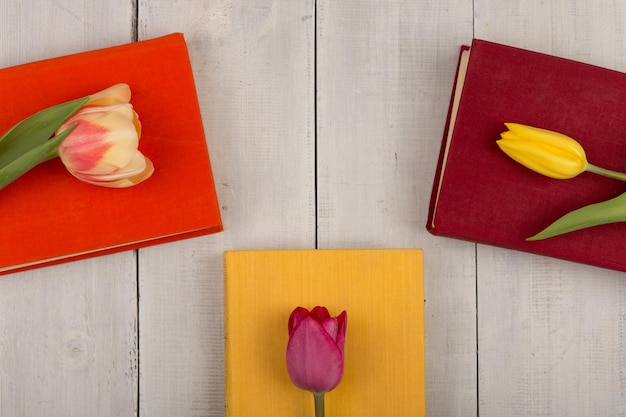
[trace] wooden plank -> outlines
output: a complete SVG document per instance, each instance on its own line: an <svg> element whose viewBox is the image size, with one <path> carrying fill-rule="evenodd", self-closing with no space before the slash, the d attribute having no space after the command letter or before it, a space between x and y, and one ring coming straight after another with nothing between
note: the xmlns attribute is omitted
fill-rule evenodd
<svg viewBox="0 0 626 417"><path fill-rule="evenodd" d="M132 252L3 276L0 280L0 416L32 415L95 416L110 415L134 415L137 402L137 312L135 258ZM83 0L43 3L33 0L10 0L2 3L0 17L0 66L4 67L56 56L132 41L133 8L129 2L118 0L97 3ZM37 245L36 236L23 236ZM34 95L46 92L27 92Z"/></svg>
<svg viewBox="0 0 626 417"><path fill-rule="evenodd" d="M37 0L6 0L2 2L0 17L3 35L0 41L0 64L5 67L47 58L125 43L132 41L135 30L135 8L131 2L119 0L103 2L87 0L68 0L43 3Z"/></svg>
<svg viewBox="0 0 626 417"><path fill-rule="evenodd" d="M136 280L132 252L3 276L0 280L0 411L3 416L27 415L32 416L54 415L73 416L134 415L137 402L137 375Z"/></svg>
<svg viewBox="0 0 626 417"><path fill-rule="evenodd" d="M472 39L472 1L448 1L439 2L417 1L367 2L357 1L318 1L317 54L318 209L319 246L324 248L391 247L423 247L425 256L427 410L429 416L467 416L476 414L475 245L468 243L429 236L425 229L429 197L444 126L460 45Z"/></svg>
<svg viewBox="0 0 626 417"><path fill-rule="evenodd" d="M222 253L228 249L313 248L315 243L313 68L314 48L314 10L312 1L239 1L189 2L183 7L168 0L141 1L139 11L139 34L142 39L182 30L189 45L225 229L221 234L140 250L140 415L159 416L224 416L223 302L223 276Z"/></svg>
<svg viewBox="0 0 626 417"><path fill-rule="evenodd" d="M622 415L626 404L624 369L625 329L623 310L626 306L626 282L622 273L511 251L484 246L478 246L478 301L479 399L480 415L519 416L565 415L569 416ZM491 1L476 1L476 36L624 71L626 67L626 49L622 37L626 5L618 1L607 1L599 8L596 3L582 0L559 0L551 2L506 0L494 7Z"/></svg>
<svg viewBox="0 0 626 417"><path fill-rule="evenodd" d="M561 414L571 416L608 415L620 415L625 405L623 366L624 336L626 329L623 316L626 292L623 274L551 259L503 250L481 247L478 254L479 274L478 292L479 338L479 389L480 413L486 415L520 416Z"/></svg>

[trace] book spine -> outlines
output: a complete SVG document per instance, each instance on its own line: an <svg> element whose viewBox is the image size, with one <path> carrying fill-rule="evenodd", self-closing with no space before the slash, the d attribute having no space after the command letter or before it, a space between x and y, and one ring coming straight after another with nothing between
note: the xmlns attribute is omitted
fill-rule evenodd
<svg viewBox="0 0 626 417"><path fill-rule="evenodd" d="M433 184L429 206L426 228L431 234L437 234L434 222L437 201L441 179L443 172L445 156L448 143L449 131L451 123L453 105L454 103L461 65L463 52L470 49L470 47L466 45L462 45L459 52L459 56L455 73L454 82L452 87L448 110L439 154Z"/></svg>

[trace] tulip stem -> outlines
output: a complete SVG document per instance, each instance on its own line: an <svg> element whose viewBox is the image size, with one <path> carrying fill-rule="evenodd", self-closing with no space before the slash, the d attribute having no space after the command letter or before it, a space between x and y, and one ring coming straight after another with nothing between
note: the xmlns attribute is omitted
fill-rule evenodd
<svg viewBox="0 0 626 417"><path fill-rule="evenodd" d="M315 392L313 393L315 405L315 417L323 417L325 416L324 403L324 393L317 393Z"/></svg>
<svg viewBox="0 0 626 417"><path fill-rule="evenodd" d="M626 174L619 172L602 168L589 163L588 163L586 167L586 171L601 175L610 178L623 181L626 181Z"/></svg>

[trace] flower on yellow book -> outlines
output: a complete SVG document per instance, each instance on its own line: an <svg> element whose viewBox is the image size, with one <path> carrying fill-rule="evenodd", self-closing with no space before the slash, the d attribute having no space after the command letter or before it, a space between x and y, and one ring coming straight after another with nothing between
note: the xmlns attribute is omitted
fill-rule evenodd
<svg viewBox="0 0 626 417"><path fill-rule="evenodd" d="M60 158L70 173L83 182L102 186L119 188L132 186L150 177L154 170L153 163L138 150L139 139L141 134L141 125L137 114L130 103L130 87L125 84L118 84L91 96L83 108L82 108L57 129L57 135L75 124L74 129L59 146L58 151Z"/></svg>
<svg viewBox="0 0 626 417"><path fill-rule="evenodd" d="M291 313L288 324L289 338L286 354L287 371L293 383L299 388L312 392L314 396L316 417L324 416L324 394L337 386L342 379L344 367L344 350L347 320L347 314L344 310L338 317L331 317L326 307L317 306L310 311L302 307L298 307Z"/></svg>
<svg viewBox="0 0 626 417"><path fill-rule="evenodd" d="M141 134L141 126L139 119L130 102L130 87L125 84L117 84L94 94L44 109L18 123L0 137L0 189L5 187L37 165L51 159L59 156L69 172L82 181L101 186L121 188L138 184L151 176L154 170L153 163L138 150L139 138Z"/></svg>
<svg viewBox="0 0 626 417"><path fill-rule="evenodd" d="M508 130L502 133L497 143L501 150L517 162L538 173L556 179L571 179L586 171L605 176L611 178L626 181L626 174L619 172L599 167L588 162L584 149L575 139L557 132L516 123L504 123ZM607 201L586 206L568 213L537 234L526 240L540 240L589 227L603 224L626 221L626 193L620 196Z"/></svg>

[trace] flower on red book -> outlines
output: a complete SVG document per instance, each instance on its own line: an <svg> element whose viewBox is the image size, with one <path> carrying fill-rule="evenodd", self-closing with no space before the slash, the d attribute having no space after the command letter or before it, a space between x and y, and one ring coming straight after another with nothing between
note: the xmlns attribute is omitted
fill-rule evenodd
<svg viewBox="0 0 626 417"><path fill-rule="evenodd" d="M323 415L324 401L324 393L330 391L336 387L342 379L344 368L344 350L347 321L347 314L345 310L338 317L331 317L326 307L317 306L310 311L302 307L298 307L291 313L288 324L289 338L286 354L287 370L292 382L299 388L312 392L315 398L316 416Z"/></svg>
<svg viewBox="0 0 626 417"><path fill-rule="evenodd" d="M589 163L583 148L576 140L563 134L549 130L513 123L504 123L508 130L500 134L502 138L496 141L498 145L508 156L528 168L543 175L557 179L571 179L586 171L619 180L626 181L626 174L606 169ZM626 193L610 200L585 206L566 214L543 230L526 240L540 240L589 227L603 224L626 221Z"/></svg>
<svg viewBox="0 0 626 417"><path fill-rule="evenodd" d="M557 179L566 179L573 178L586 170L587 164L585 152L582 146L572 138L557 132L514 123L506 123L507 131L501 133L501 139L497 141L498 146L510 157L528 168L543 175Z"/></svg>
<svg viewBox="0 0 626 417"><path fill-rule="evenodd" d="M70 173L83 182L102 186L119 188L132 186L150 177L154 170L153 163L138 150L139 139L141 134L141 125L137 114L130 103L130 87L125 84L118 84L91 96L82 108L57 129L57 134L74 125L74 129L59 146L58 151L60 158Z"/></svg>
<svg viewBox="0 0 626 417"><path fill-rule="evenodd" d="M0 138L0 189L5 187L38 164L59 156L70 173L82 181L92 184L109 187L128 187L139 183L150 177L154 170L153 163L138 150L141 127L139 119L130 102L130 87L125 84L117 84L95 94L44 109L16 124Z"/></svg>

